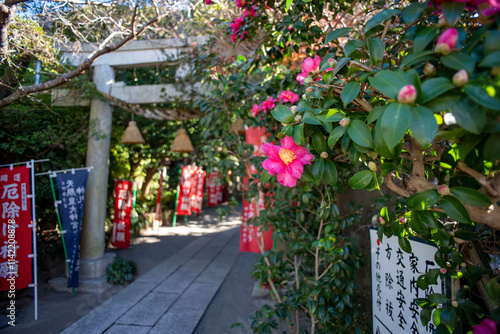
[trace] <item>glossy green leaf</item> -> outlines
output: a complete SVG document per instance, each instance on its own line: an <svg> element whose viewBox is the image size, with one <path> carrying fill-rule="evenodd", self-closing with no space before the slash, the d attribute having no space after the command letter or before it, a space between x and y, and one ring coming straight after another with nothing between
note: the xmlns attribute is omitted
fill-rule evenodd
<svg viewBox="0 0 500 334"><path fill-rule="evenodd" d="M314 113L310 111L308 111L304 113L304 114L301 121L304 123L309 124L317 125L321 125L322 123L319 121Z"/></svg>
<svg viewBox="0 0 500 334"><path fill-rule="evenodd" d="M358 40L350 40L344 47L345 54L346 56L350 56L353 52L365 44L366 43Z"/></svg>
<svg viewBox="0 0 500 334"><path fill-rule="evenodd" d="M382 23L390 19L395 15L400 13L401 11L397 9L387 9L378 13L371 18L367 23L364 29L364 34L366 34L369 30Z"/></svg>
<svg viewBox="0 0 500 334"><path fill-rule="evenodd" d="M357 97L359 93L360 89L360 85L357 81L352 81L347 84L342 90L340 96L342 100L344 107L345 107Z"/></svg>
<svg viewBox="0 0 500 334"><path fill-rule="evenodd" d="M481 67L491 67L500 66L500 51L496 51L488 55L482 59L478 66Z"/></svg>
<svg viewBox="0 0 500 334"><path fill-rule="evenodd" d="M324 136L322 132L321 131L317 131L313 134L312 139L313 147L318 154L321 154L322 152L326 152L328 148L327 147L326 141Z"/></svg>
<svg viewBox="0 0 500 334"><path fill-rule="evenodd" d="M384 56L385 46L385 45L381 39L378 38L368 39L368 47L370 55L370 58L373 65L376 66L381 62Z"/></svg>
<svg viewBox="0 0 500 334"><path fill-rule="evenodd" d="M413 43L413 52L414 54L418 54L424 51L428 44L433 40L436 35L439 29L435 26L429 26L431 27L426 27L421 30L415 37Z"/></svg>
<svg viewBox="0 0 500 334"><path fill-rule="evenodd" d="M309 103L305 100L300 100L297 105L296 112L304 112L311 111L313 110Z"/></svg>
<svg viewBox="0 0 500 334"><path fill-rule="evenodd" d="M371 132L367 125L363 122L359 120L353 120L347 129L349 135L353 142L363 147L373 148L374 144L373 145L373 140Z"/></svg>
<svg viewBox="0 0 500 334"><path fill-rule="evenodd" d="M399 238L398 236L398 243L400 248L407 253L411 253L412 252L412 248L410 243L408 239L400 236Z"/></svg>
<svg viewBox="0 0 500 334"><path fill-rule="evenodd" d="M293 0L286 0L285 8L285 12L289 12L288 11L291 5L292 1Z"/></svg>
<svg viewBox="0 0 500 334"><path fill-rule="evenodd" d="M302 145L304 141L304 123L302 123L293 127L293 132L292 136L293 140L297 145L302 146Z"/></svg>
<svg viewBox="0 0 500 334"><path fill-rule="evenodd" d="M277 120L282 123L286 123L284 124L290 123L295 120L294 119L294 115L290 109L289 107L282 105L277 105L271 112L272 116Z"/></svg>
<svg viewBox="0 0 500 334"><path fill-rule="evenodd" d="M480 315L484 313L483 309L478 305L472 301L470 300L462 299L458 299L457 302L459 306L458 307L464 310L475 313Z"/></svg>
<svg viewBox="0 0 500 334"><path fill-rule="evenodd" d="M342 28L336 29L328 33L325 40L325 43L328 43L341 37L343 37L347 35L353 29L346 27Z"/></svg>
<svg viewBox="0 0 500 334"><path fill-rule="evenodd" d="M313 166L312 171L312 173L315 179L319 181L322 179L324 171L325 159L317 159Z"/></svg>
<svg viewBox="0 0 500 334"><path fill-rule="evenodd" d="M422 97L420 101L421 103L425 103L441 95L450 90L455 89L455 87L449 79L440 77L438 78L434 78L428 79L423 82L421 86L422 92Z"/></svg>
<svg viewBox="0 0 500 334"><path fill-rule="evenodd" d="M405 8L402 15L404 22L408 25L412 25L418 18L421 15L428 4L428 1L422 3L421 2L417 2L413 3Z"/></svg>
<svg viewBox="0 0 500 334"><path fill-rule="evenodd" d="M397 167L396 165L392 163L386 163L388 162L384 163L380 166L382 173L382 175L387 175L391 173L393 171L397 169Z"/></svg>
<svg viewBox="0 0 500 334"><path fill-rule="evenodd" d="M439 194L436 189L429 189L424 191L410 196L407 200L407 206L415 210L426 210L434 206L439 200L441 196Z"/></svg>
<svg viewBox="0 0 500 334"><path fill-rule="evenodd" d="M329 148L332 150L339 138L345 134L347 130L348 129L341 126L336 126L338 127L334 128L330 134L330 135L327 142Z"/></svg>
<svg viewBox="0 0 500 334"><path fill-rule="evenodd" d="M328 184L334 187L337 183L338 177L338 173L335 164L330 160L325 159L325 163L324 166L323 181Z"/></svg>
<svg viewBox="0 0 500 334"><path fill-rule="evenodd" d="M485 143L483 150L484 158L490 161L494 161L500 159L500 133L491 133Z"/></svg>
<svg viewBox="0 0 500 334"><path fill-rule="evenodd" d="M467 204L475 206L490 206L491 202L489 198L485 195L476 190L471 188L461 187L451 187L450 189L451 193L461 201Z"/></svg>
<svg viewBox="0 0 500 334"><path fill-rule="evenodd" d="M464 97L457 103L449 107L458 124L468 131L477 134L481 134L486 124L486 115L484 109L479 106L473 101L467 97Z"/></svg>
<svg viewBox="0 0 500 334"><path fill-rule="evenodd" d="M316 117L319 120L326 123L327 122L338 122L342 119L346 117L342 110L338 109L328 109L320 112Z"/></svg>
<svg viewBox="0 0 500 334"><path fill-rule="evenodd" d="M441 9L443 13L449 24L453 26L455 24L454 22L463 11L464 11L465 7L465 2L460 2L450 1L441 4Z"/></svg>
<svg viewBox="0 0 500 334"><path fill-rule="evenodd" d="M411 107L411 118L410 127L412 135L423 148L427 147L433 140L437 133L438 129L438 125L436 120L432 111L422 106Z"/></svg>
<svg viewBox="0 0 500 334"><path fill-rule="evenodd" d="M474 71L475 67L475 60L470 56L466 54L460 53L452 53L449 55L445 56L440 59L443 65L449 68L453 69L457 71L464 69L471 75Z"/></svg>
<svg viewBox="0 0 500 334"><path fill-rule="evenodd" d="M310 166L306 165L304 166L304 170L301 177L301 180L311 182L315 182L316 184L316 181L314 177Z"/></svg>
<svg viewBox="0 0 500 334"><path fill-rule="evenodd" d="M438 304L443 304L447 302L448 300L449 299L445 295L438 293L433 293L431 294L430 294L426 297L432 302Z"/></svg>
<svg viewBox="0 0 500 334"><path fill-rule="evenodd" d="M445 325L447 327L452 330L457 326L457 316L455 308L453 306L449 306L449 307L444 308L441 314L440 318L441 320L441 324Z"/></svg>
<svg viewBox="0 0 500 334"><path fill-rule="evenodd" d="M434 242L441 246L446 247L450 245L450 237L446 231L442 229L435 229L437 230L432 230L432 237L434 240Z"/></svg>
<svg viewBox="0 0 500 334"><path fill-rule="evenodd" d="M331 72L334 77L342 68L348 64L351 59L350 57L345 57L338 61L337 64L332 72Z"/></svg>
<svg viewBox="0 0 500 334"><path fill-rule="evenodd" d="M424 235L429 234L429 230L422 222L417 216L417 212L418 213L423 211L412 210L411 213L411 219L409 222L409 227L414 231L422 235Z"/></svg>
<svg viewBox="0 0 500 334"><path fill-rule="evenodd" d="M376 107L375 107L370 111L368 116L367 119L367 124L370 124L377 120L382 114L386 107L387 106L378 106Z"/></svg>
<svg viewBox="0 0 500 334"><path fill-rule="evenodd" d="M380 119L382 129L383 133L383 137L389 149L393 149L397 144L401 142L410 124L411 117L411 113L410 108L407 104L397 103L390 103L386 108Z"/></svg>
<svg viewBox="0 0 500 334"><path fill-rule="evenodd" d="M397 73L390 71L384 71L386 70L378 72L374 77L369 77L369 81L372 86L383 94L389 97L389 98L396 99L399 92L404 85L404 81Z"/></svg>
<svg viewBox="0 0 500 334"><path fill-rule="evenodd" d="M423 225L429 228L434 229L438 229L441 227L436 218L433 212L428 210L420 210L416 209L412 211L412 218L414 218L421 222ZM431 204L433 203L429 203L427 204ZM432 207L432 204L431 206L428 207Z"/></svg>
<svg viewBox="0 0 500 334"><path fill-rule="evenodd" d="M262 175L261 180L262 184L266 184L271 178L272 176L268 173L269 172L265 169L262 170Z"/></svg>
<svg viewBox="0 0 500 334"><path fill-rule="evenodd" d="M419 53L410 54L409 56L405 57L403 61L401 63L400 68L403 69L409 67L410 67L415 64L419 66L425 62L436 58L435 55L434 51L423 51Z"/></svg>
<svg viewBox="0 0 500 334"><path fill-rule="evenodd" d="M465 92L468 96L471 99L475 102L487 108L495 110L500 110L500 99L499 97L500 93L500 89L496 89L493 85L487 86L483 86L479 83L469 82L465 87ZM491 96L489 93L487 92L491 92Z"/></svg>
<svg viewBox="0 0 500 334"><path fill-rule="evenodd" d="M447 215L452 219L459 222L470 224L472 223L468 212L461 202L454 197L447 195L449 196L443 196L441 200L441 206Z"/></svg>
<svg viewBox="0 0 500 334"><path fill-rule="evenodd" d="M364 170L357 173L348 181L348 185L352 188L355 189L362 189L364 188L372 181L374 174L372 171L368 170Z"/></svg>

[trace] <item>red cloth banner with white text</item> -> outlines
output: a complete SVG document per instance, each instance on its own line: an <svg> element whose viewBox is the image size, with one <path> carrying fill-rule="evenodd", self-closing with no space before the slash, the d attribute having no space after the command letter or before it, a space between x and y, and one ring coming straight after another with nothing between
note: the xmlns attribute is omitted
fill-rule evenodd
<svg viewBox="0 0 500 334"><path fill-rule="evenodd" d="M180 182L178 201L176 211L176 215L191 215L192 211L191 210L191 202L190 197L193 187L195 176L196 168L198 167L192 166L184 166L181 173Z"/></svg>
<svg viewBox="0 0 500 334"><path fill-rule="evenodd" d="M192 212L200 213L202 208L203 197L205 178L206 173L202 169L198 167L195 172L194 182L190 198L191 208Z"/></svg>
<svg viewBox="0 0 500 334"><path fill-rule="evenodd" d="M218 171L214 170L207 177L207 201L208 207L212 207L217 205L219 202L218 188L218 184L220 183Z"/></svg>
<svg viewBox="0 0 500 334"><path fill-rule="evenodd" d="M248 199L245 195L249 180L246 175L243 179L243 219L242 217L243 223L241 227L240 240L240 252L256 252L260 254L261 250L258 244L263 242L264 251L272 249L273 245L272 235L273 233L272 226L266 232L260 227L253 226L253 218L259 215L259 212L264 209L264 193L260 190L258 198L254 198ZM265 152L261 149L261 145L267 142L267 138L266 129L262 127L251 127L246 129L246 143L254 145L254 150L253 154L256 156L265 156ZM247 175L256 174L258 170L253 166L249 166L247 169Z"/></svg>
<svg viewBox="0 0 500 334"><path fill-rule="evenodd" d="M20 289L28 287L32 282L32 259L28 257L33 253L32 237L31 218L31 201L28 197L30 194L30 169L24 165L19 167L7 168L0 169L0 203L1 207L0 222L1 231L0 236L0 291L9 291L12 283L16 289Z"/></svg>
<svg viewBox="0 0 500 334"><path fill-rule="evenodd" d="M129 248L131 244L131 236L132 232L131 215L133 201L132 194L132 182L128 180L117 180L115 184L115 195L114 214L112 234L111 242L114 247L121 248Z"/></svg>

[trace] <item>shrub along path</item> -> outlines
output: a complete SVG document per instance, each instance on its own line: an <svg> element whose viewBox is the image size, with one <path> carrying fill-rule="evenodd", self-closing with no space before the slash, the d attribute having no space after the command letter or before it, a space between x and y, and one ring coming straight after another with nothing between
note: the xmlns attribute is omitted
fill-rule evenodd
<svg viewBox="0 0 500 334"><path fill-rule="evenodd" d="M176 228L163 227L157 232L151 232L138 238L133 249L125 250L113 250L116 255L137 262L138 278L124 287L114 287L100 295L78 294L76 299L70 294L41 290L39 298L39 320L33 321L33 302L28 300L17 312L16 328L6 325L6 317L0 321L2 332L9 333L124 333L194 333L198 334L251 333L248 317L261 307L267 300L250 298L254 282L249 273L258 255L238 252L240 220L233 214L220 223L215 209L205 209L199 218L193 216L185 223L182 218ZM234 322L244 323L245 329L229 329Z"/></svg>

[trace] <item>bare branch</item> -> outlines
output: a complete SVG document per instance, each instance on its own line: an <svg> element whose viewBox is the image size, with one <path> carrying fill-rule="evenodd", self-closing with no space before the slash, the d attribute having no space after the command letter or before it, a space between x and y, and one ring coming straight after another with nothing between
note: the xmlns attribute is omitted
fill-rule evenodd
<svg viewBox="0 0 500 334"><path fill-rule="evenodd" d="M486 176L478 172L467 166L463 163L462 162L458 162L457 167L464 172L475 178L492 196L496 197L500 196L499 195L498 191L494 189L492 185L488 180Z"/></svg>

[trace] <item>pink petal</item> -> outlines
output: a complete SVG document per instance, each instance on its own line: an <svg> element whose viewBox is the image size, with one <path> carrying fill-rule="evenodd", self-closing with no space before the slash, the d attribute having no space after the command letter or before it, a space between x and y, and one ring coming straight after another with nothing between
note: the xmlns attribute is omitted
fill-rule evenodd
<svg viewBox="0 0 500 334"><path fill-rule="evenodd" d="M280 147L276 145L274 145L270 143L266 143L261 146L261 149L267 154L270 159L274 160L281 161L279 154Z"/></svg>
<svg viewBox="0 0 500 334"><path fill-rule="evenodd" d="M296 185L297 179L295 178L291 175L285 172L286 173L278 173L277 178L278 182L284 186L293 187Z"/></svg>
<svg viewBox="0 0 500 334"><path fill-rule="evenodd" d="M298 179L301 177L303 170L303 165L299 162L301 161L294 160L293 162L288 165L286 165L285 170L287 173Z"/></svg>
<svg viewBox="0 0 500 334"><path fill-rule="evenodd" d="M304 60L302 67L302 72L307 73L307 74L315 69L315 62L312 58L308 57Z"/></svg>
<svg viewBox="0 0 500 334"><path fill-rule="evenodd" d="M285 172L285 170L283 162L275 160L270 159L266 159L262 164L262 167L267 170L270 175L274 175L276 173L281 173Z"/></svg>

